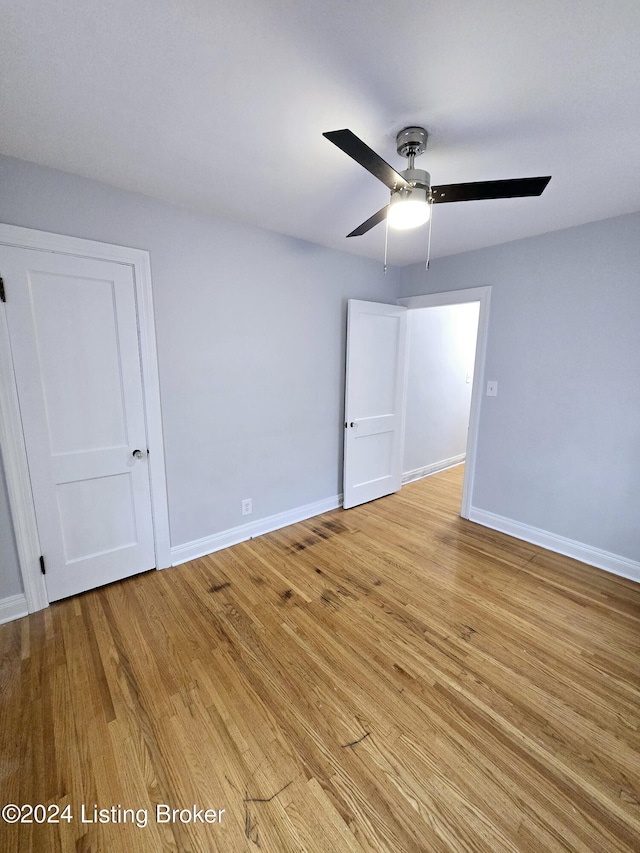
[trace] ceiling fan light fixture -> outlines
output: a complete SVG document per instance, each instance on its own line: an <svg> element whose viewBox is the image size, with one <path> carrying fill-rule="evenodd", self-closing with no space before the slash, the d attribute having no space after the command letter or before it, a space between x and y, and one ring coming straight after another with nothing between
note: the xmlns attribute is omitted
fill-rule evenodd
<svg viewBox="0 0 640 853"><path fill-rule="evenodd" d="M390 202L349 233L346 238L361 236L386 219L387 226L396 229L413 229L430 221L431 204L535 196L541 195L550 180L551 176L542 176L502 180L481 181L432 186L429 172L415 167L415 159L425 152L429 135L426 129L415 124L404 128L396 134L396 144L397 154L408 159L408 168L399 173L352 132L346 129L324 132L323 136L367 170L391 191ZM385 232L385 273L387 269L388 227ZM431 238L430 225L427 246L427 270Z"/></svg>
<svg viewBox="0 0 640 853"><path fill-rule="evenodd" d="M403 190L392 193L387 215L389 227L399 230L407 230L418 227L426 223L430 217L430 207L427 190L423 188L416 187L409 191Z"/></svg>

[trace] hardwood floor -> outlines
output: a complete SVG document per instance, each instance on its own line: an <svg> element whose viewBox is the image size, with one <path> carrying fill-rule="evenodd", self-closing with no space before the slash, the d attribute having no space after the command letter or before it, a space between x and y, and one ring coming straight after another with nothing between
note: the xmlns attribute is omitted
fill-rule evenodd
<svg viewBox="0 0 640 853"><path fill-rule="evenodd" d="M462 467L410 485L395 495L346 512L338 510L171 570L144 575L70 599L0 628L1 678L1 802L69 808L59 824L1 824L1 851L324 851L536 851L640 851L640 586L459 519ZM171 822L156 821L157 805L189 810ZM194 822L193 806L210 812L216 823ZM109 822L80 822L93 819L95 805Z"/></svg>

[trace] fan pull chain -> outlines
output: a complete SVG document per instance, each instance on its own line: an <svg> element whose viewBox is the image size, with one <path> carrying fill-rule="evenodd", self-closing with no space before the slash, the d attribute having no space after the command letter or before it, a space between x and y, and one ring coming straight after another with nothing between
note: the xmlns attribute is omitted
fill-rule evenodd
<svg viewBox="0 0 640 853"><path fill-rule="evenodd" d="M388 216L385 219L385 239L384 262L384 275L388 274L387 273L387 265L388 245L388 241L389 225Z"/></svg>
<svg viewBox="0 0 640 853"><path fill-rule="evenodd" d="M428 272L429 269L430 257L431 233L433 217L433 203L430 198L428 202L431 207L429 219L428 238L427 252L427 256L425 268Z"/></svg>

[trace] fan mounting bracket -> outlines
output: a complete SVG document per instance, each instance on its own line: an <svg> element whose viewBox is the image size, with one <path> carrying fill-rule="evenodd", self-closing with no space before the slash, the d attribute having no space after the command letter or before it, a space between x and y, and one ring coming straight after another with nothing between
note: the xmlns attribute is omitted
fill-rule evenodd
<svg viewBox="0 0 640 853"><path fill-rule="evenodd" d="M397 153L402 156L407 158L421 155L425 151L427 146L428 132L424 128L417 126L408 126L398 132L396 137L397 149Z"/></svg>

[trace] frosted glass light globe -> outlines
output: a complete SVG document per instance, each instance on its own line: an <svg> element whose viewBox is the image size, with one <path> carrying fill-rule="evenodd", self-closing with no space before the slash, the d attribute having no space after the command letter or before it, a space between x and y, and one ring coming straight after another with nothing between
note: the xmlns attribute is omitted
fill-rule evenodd
<svg viewBox="0 0 640 853"><path fill-rule="evenodd" d="M395 229L406 230L420 226L424 224L429 220L430 214L430 205L425 198L417 199L412 197L404 200L400 198L396 201L392 200L387 214L389 226Z"/></svg>
<svg viewBox="0 0 640 853"><path fill-rule="evenodd" d="M387 215L389 222L389 227L404 230L415 228L429 221L429 217L431 213L431 206L427 200L427 191L419 187L415 187L408 196L402 191L392 194Z"/></svg>

